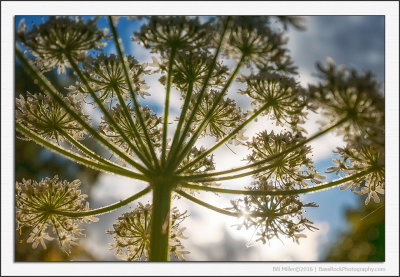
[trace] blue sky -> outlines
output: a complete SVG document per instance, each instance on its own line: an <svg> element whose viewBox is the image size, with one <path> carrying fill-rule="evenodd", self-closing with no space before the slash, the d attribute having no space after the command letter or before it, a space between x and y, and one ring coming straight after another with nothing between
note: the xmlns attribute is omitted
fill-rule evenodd
<svg viewBox="0 0 400 277"><path fill-rule="evenodd" d="M324 61L327 56L332 57L338 65L343 64L361 70L371 70L376 74L378 81L383 83L384 77L384 16L313 16L306 19L307 30L303 31L289 29L288 35L290 39L288 45L295 63L299 68L300 80L304 86L310 82L315 83L317 79L313 75L316 71L315 65L316 61ZM327 246L335 237L339 231L347 229L344 218L344 210L350 207L356 207L359 203L359 197L348 191L340 191L338 187L333 189L307 195L302 198L308 201L316 201L321 207L307 210L308 217L313 221L327 223L328 227L324 229L321 236L312 237L322 246ZM203 244L210 247L204 247L193 245L196 257L212 257L212 253L216 247L228 247L227 242L232 249L240 249L250 255L256 255L252 249L244 251L242 246L244 238L234 237L229 230L229 225L225 228L215 225L223 235L219 235L221 240L210 245L206 239ZM140 61L149 61L148 51L139 50L130 39L132 33L140 27L140 23L133 23L127 19L121 18L117 27L119 34L122 35L123 46L126 54L131 54ZM332 154L321 154L316 162L317 169L323 171L331 165ZM88 242L89 248L103 240L104 230L98 231L91 227L90 231L94 238L92 243ZM99 181L99 187L98 195L107 190L107 177ZM105 220L103 225L109 227L112 222L123 211L117 211L110 218ZM103 202L99 200L95 206L109 203L113 198L117 198L121 195L117 193L109 198L103 198ZM40 23L41 19L37 17L29 17L24 20L28 27L31 22ZM156 102L148 101L142 101L151 106L155 112L159 112L159 106ZM98 22L100 29L108 26L105 18L99 18ZM104 49L108 53L115 53L114 45L110 44ZM316 247L317 257L320 259L325 247ZM286 253L288 259L298 260L299 258ZM224 254L228 255L229 250L216 257L220 259ZM334 179L335 175L329 175L327 181ZM193 210L191 214L196 215L199 210ZM21 18L16 17L16 27ZM244 255L235 259L246 259ZM121 185L121 191L127 189ZM261 251L259 256L253 256L263 258ZM326 145L327 149L334 146Z"/></svg>

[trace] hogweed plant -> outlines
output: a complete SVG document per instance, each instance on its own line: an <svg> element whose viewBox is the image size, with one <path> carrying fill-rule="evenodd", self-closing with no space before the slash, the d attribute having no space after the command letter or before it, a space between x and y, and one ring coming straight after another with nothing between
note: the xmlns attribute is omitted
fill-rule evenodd
<svg viewBox="0 0 400 277"><path fill-rule="evenodd" d="M68 252L83 234L79 224L98 220L96 216L116 210L152 192L152 204L138 203L136 208L120 216L108 233L116 240L111 246L119 258L129 260L167 261L172 254L182 260L189 251L184 248L185 228L179 225L188 215L173 205L174 199L181 197L219 213L238 218L238 228L256 229L256 240L264 243L274 238L290 238L296 242L305 237L304 231L317 229L305 215L305 208L318 207L317 203L304 203L298 195L340 186L366 198L365 203L379 202L384 190L384 99L379 86L371 73L358 73L354 70L338 67L329 59L325 65L318 64L321 83L304 88L296 81L297 71L288 53L284 31L290 25L302 29L299 17L238 16L214 17L203 21L196 17L173 16L145 17L145 23L131 37L153 53L153 64L140 63L132 56L125 56L116 27L118 17L108 17L109 29L100 30L96 23L97 18L86 20L79 17L49 17L44 23L28 28L22 20L17 31L16 56L30 76L41 88L40 92L28 93L16 99L16 129L22 138L30 140L75 162L99 171L119 175L146 182L148 186L139 192L113 204L95 209L90 208L79 188L81 182L61 180L56 176L38 181L24 179L16 182L16 214L17 228L30 227L28 243L45 246L45 240L58 240L61 248ZM327 171L341 174L335 181L323 182L323 172L318 172L311 159L312 148L307 144L329 132L341 134L347 146L337 149L338 158ZM246 165L216 172L212 153L222 146L245 145L249 150ZM157 73L161 75L159 81L165 86L165 101L161 117L139 101L153 93L162 94L145 85L144 76ZM61 75L68 69L73 71L78 80L64 95L57 91L43 73L54 69ZM245 126L264 115L287 129L281 132L265 130L250 138L245 137ZM238 195L228 208L217 207L197 198L196 191ZM173 135L168 136L171 88L180 92L183 101ZM244 112L227 94L232 82L240 82L243 88L237 92L249 98L252 106ZM301 126L307 119L306 113L320 110L322 126L319 132L308 136ZM219 182L238 178L252 176L254 181L238 189L222 188ZM98 125L83 109L83 103L89 104L103 114ZM208 149L196 146L196 141L205 136L215 137L215 145ZM105 150L95 152L85 139L90 137ZM107 43L114 44L117 54L106 54L103 50ZM236 62L231 68L223 64L228 60Z"/></svg>

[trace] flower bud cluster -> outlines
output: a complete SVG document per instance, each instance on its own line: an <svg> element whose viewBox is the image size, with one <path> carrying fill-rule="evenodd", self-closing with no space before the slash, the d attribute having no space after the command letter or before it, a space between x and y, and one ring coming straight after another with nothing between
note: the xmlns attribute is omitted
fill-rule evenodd
<svg viewBox="0 0 400 277"><path fill-rule="evenodd" d="M295 129L298 124L303 122L306 114L304 110L308 107L307 102L307 98L304 90L293 78L280 74L272 72L259 72L257 75L241 76L239 80L246 84L246 89L240 91L240 93L247 95L253 100L251 104L255 111L260 110L264 105L268 105L263 114L270 117L272 119L276 120L277 124L287 124Z"/></svg>
<svg viewBox="0 0 400 277"><path fill-rule="evenodd" d="M383 94L379 92L379 87L372 74L368 72L360 75L354 70L350 70L343 67L336 67L332 59L327 59L327 64L325 68L319 63L320 76L324 81L317 86L309 86L310 96L320 108L323 108L323 112L328 121L326 124L329 125L347 116L349 120L338 128L338 133L343 135L346 142L356 143L356 141L365 144L373 144L383 150L384 140L385 107Z"/></svg>
<svg viewBox="0 0 400 277"><path fill-rule="evenodd" d="M244 64L249 67L253 64L260 70L277 70L292 73L296 73L296 67L293 66L291 58L286 54L288 51L285 47L287 39L283 38L283 34L273 30L267 17L263 16L234 16L230 18L230 32L228 40L225 46L224 53L226 56L238 60L242 57L244 57Z"/></svg>
<svg viewBox="0 0 400 277"><path fill-rule="evenodd" d="M181 51L176 54L172 75L172 84L178 88L183 96L185 96L190 84L195 91L202 87L211 69L212 61L213 56L205 51ZM219 88L223 85L226 79L228 68L217 62L208 80L208 87ZM153 56L154 66L158 67L158 71L165 73L167 72L168 64L167 59L162 59L159 61ZM165 86L167 76L165 74L158 80Z"/></svg>
<svg viewBox="0 0 400 277"><path fill-rule="evenodd" d="M145 48L151 48L153 52L157 52L163 55L169 54L170 49L183 50L189 50L202 48L207 49L213 33L213 27L210 22L200 23L199 17L177 16L158 16L156 17L148 17L149 23L142 25L141 29L133 35L132 40L135 41L139 41Z"/></svg>

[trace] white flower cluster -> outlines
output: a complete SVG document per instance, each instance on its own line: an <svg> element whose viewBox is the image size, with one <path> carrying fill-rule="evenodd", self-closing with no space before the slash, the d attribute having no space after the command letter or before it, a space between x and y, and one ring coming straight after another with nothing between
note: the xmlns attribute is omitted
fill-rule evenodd
<svg viewBox="0 0 400 277"><path fill-rule="evenodd" d="M310 207L318 207L314 202L303 204L297 195L272 195L270 196L246 196L241 199L231 201L232 205L230 209L237 213L242 222L237 225L237 229L246 228L246 229L253 228L257 231L256 236L256 241L260 241L264 244L271 239L284 237L291 238L297 243L299 243L299 239L307 236L301 232L307 229L312 231L317 229L310 220L305 217L303 208ZM255 190L263 190L265 191L276 190L276 186L267 177L261 177L248 189Z"/></svg>
<svg viewBox="0 0 400 277"><path fill-rule="evenodd" d="M115 242L111 245L112 249L116 249L116 256L121 259L129 261L147 259L149 255L150 247L150 230L152 205L139 203L138 207L135 209L122 215L113 226L114 230L106 232L114 236ZM185 219L187 213L180 213L175 207L171 212L171 224L169 244L170 253L176 256L180 260L184 260L184 254L188 254L189 252L185 250L180 239L186 239L183 233L186 228L178 228L181 221Z"/></svg>
<svg viewBox="0 0 400 277"><path fill-rule="evenodd" d="M182 95L185 96L190 83L195 91L201 88L204 83L211 68L212 60L213 56L209 53L201 49L200 50L182 51L178 52L176 56L172 76L172 83L180 90ZM228 68L219 63L216 63L211 75L208 80L208 88L220 88L224 83L226 79ZM166 59L161 59L161 63L157 61L154 63L162 72L166 72L168 63ZM165 74L160 78L160 82L165 85L166 83L166 76Z"/></svg>
<svg viewBox="0 0 400 277"><path fill-rule="evenodd" d="M244 121L246 114L243 113L241 108L237 106L235 100L229 98L225 98L220 101L211 115L202 134L205 136L214 136L217 140L221 139L237 127ZM212 90L204 95L191 125L191 129L196 129L201 123L210 111L217 100L219 92ZM240 143L239 142L248 139L243 135L244 131L243 128L230 142ZM197 94L195 94L191 101L191 105L194 106L197 100Z"/></svg>
<svg viewBox="0 0 400 277"><path fill-rule="evenodd" d="M48 20L38 26L34 25L31 30L27 31L27 26L21 20L17 34L17 39L25 45L30 53L35 57L35 64L43 71L49 71L56 67L58 73L64 73L66 67L70 67L68 60L67 54L71 56L75 61L82 61L89 50L98 50L105 45L105 37L108 31L107 29L99 30L94 19L89 19L85 22L83 18L79 17L50 16Z"/></svg>
<svg viewBox="0 0 400 277"><path fill-rule="evenodd" d="M384 141L385 111L384 96L379 90L379 86L370 72L359 75L355 70L350 70L344 67L336 67L332 59L327 58L327 66L318 65L320 72L320 76L324 81L317 86L309 86L310 96L320 108L323 108L324 114L328 121L326 125L331 124L346 116L350 119L338 128L337 132L343 135L345 140L352 143L373 144L378 147L380 151L384 151Z"/></svg>
<svg viewBox="0 0 400 277"><path fill-rule="evenodd" d="M38 93L32 94L27 91L26 98L22 95L16 99L16 121L27 127L34 132L46 139L54 139L58 142L62 142L65 138L65 134L66 134L77 140L81 140L85 138L86 132L72 116L62 108L60 104L51 97L45 94ZM61 96L65 104L74 110L83 120L88 121L90 116L84 114L81 103L76 98L74 95L69 95L65 97Z"/></svg>
<svg viewBox="0 0 400 277"><path fill-rule="evenodd" d="M45 178L39 182L23 179L22 182L16 182L16 204L17 210L16 214L17 228L19 229L25 227L31 228L27 242L32 243L32 247L36 248L39 243L46 249L45 240L53 240L54 237L58 239L61 246L67 253L70 251L71 247L77 245L78 238L83 236L82 229L79 229L79 225L84 222L88 223L97 221L97 218L89 216L79 218L75 218L64 215L62 213L80 212L89 210L89 203L84 201L87 195L81 193L79 189L81 182L77 180L70 182L59 180L58 175L53 178Z"/></svg>
<svg viewBox="0 0 400 277"><path fill-rule="evenodd" d="M123 65L118 57L113 54L109 55L101 54L94 58L91 56L87 56L83 64L84 73L87 78L87 81L91 89L98 94L99 99L105 103L114 101L118 101L116 94L117 89L123 98L128 100L131 96L129 88L123 69ZM146 68L146 64L141 64L130 55L125 57L125 62L132 87L133 87L134 92L144 98L147 95L151 95L145 91L148 87L143 79L144 74L148 74L150 72ZM73 93L81 93L85 98L89 94L86 88L82 82L77 82L75 86L71 85L68 89Z"/></svg>
<svg viewBox="0 0 400 277"><path fill-rule="evenodd" d="M287 54L288 51L285 47L287 39L283 37L283 34L273 30L267 17L263 16L235 16L231 17L229 37L224 52L226 56L239 60L243 55L245 65L249 67L254 65L261 70L276 70L291 73L296 73L296 67L292 65L293 63L291 59Z"/></svg>
<svg viewBox="0 0 400 277"><path fill-rule="evenodd" d="M210 22L200 23L198 16L193 18L185 16L156 16L148 18L148 24L144 24L141 28L132 38L133 41L138 41L147 48L151 48L153 52L157 52L163 55L169 55L168 51L173 48L177 50L187 50L203 48L208 45L214 32L212 32L213 27Z"/></svg>
<svg viewBox="0 0 400 277"><path fill-rule="evenodd" d="M301 130L298 124L303 123L306 115L305 109L309 107L305 90L291 77L273 72L259 72L257 75L241 76L239 80L246 84L246 89L238 91L241 93L249 96L253 100L251 104L255 111L260 110L264 105L268 105L263 114L275 120L278 125L288 125L297 131Z"/></svg>
<svg viewBox="0 0 400 277"><path fill-rule="evenodd" d="M308 157L311 153L311 147L304 145L278 158L264 164L262 166L270 165L270 168L264 170L256 175L258 177L262 176L273 181L274 187L282 189L290 189L297 186L301 188L308 186L308 181L315 183L319 183L324 177L318 174L313 165L312 160ZM249 149L253 151L247 158L250 162L257 162L268 158L271 156L278 154L306 139L300 134L294 135L289 132L276 134L272 131L269 133L265 131L258 134L248 143Z"/></svg>
<svg viewBox="0 0 400 277"><path fill-rule="evenodd" d="M372 172L369 173L350 182L341 187L342 190L349 188L356 194L361 195L368 194L365 200L365 205L369 204L371 197L375 203L379 203L380 199L378 193L382 195L384 194L384 179L385 175L384 160L384 152L377 151L373 145L364 146L360 146L360 144L347 145L345 148L338 148L336 153L341 156L342 160L334 160L335 166L328 168L328 172L335 172L337 173L342 172L346 175L351 175L360 172L372 169ZM361 187L358 191L357 189Z"/></svg>

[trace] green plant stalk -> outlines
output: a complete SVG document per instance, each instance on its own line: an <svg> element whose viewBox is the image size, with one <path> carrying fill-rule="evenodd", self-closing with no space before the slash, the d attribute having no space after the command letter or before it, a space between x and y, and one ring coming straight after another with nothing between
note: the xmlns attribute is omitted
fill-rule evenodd
<svg viewBox="0 0 400 277"><path fill-rule="evenodd" d="M181 190L177 190L176 192L182 196L195 203L212 210L219 213L234 217L248 216L257 217L269 217L273 216L274 217L278 216L289 215L299 211L299 209L295 209L288 212L273 213L269 212L255 212L248 214L247 215L239 212L232 212L225 209L220 208L210 204L190 195Z"/></svg>
<svg viewBox="0 0 400 277"><path fill-rule="evenodd" d="M199 126L189 141L180 153L178 152L174 165L179 164L194 145L201 133L206 126L210 119L214 111L230 86L230 85L236 76L245 58L244 54L239 61L227 82L215 101L213 105ZM201 103L200 102L199 100L197 104Z"/></svg>
<svg viewBox="0 0 400 277"><path fill-rule="evenodd" d="M23 65L28 74L38 81L38 83L47 93L53 97L63 109L67 112L86 130L94 137L105 146L123 159L128 163L143 173L148 173L148 170L133 160L121 151L115 146L111 143L106 140L77 114L63 101L49 81L28 61L17 47L16 47L15 51L16 55Z"/></svg>
<svg viewBox="0 0 400 277"><path fill-rule="evenodd" d="M170 164L168 163L170 160L170 155L175 151L178 138L179 138L183 123L186 116L186 113L189 107L190 102L193 90L193 82L190 82L188 86L188 90L186 94L185 100L180 116L176 130L174 135L173 140L171 144L171 149L167 158L167 164Z"/></svg>
<svg viewBox="0 0 400 277"><path fill-rule="evenodd" d="M181 135L175 148L175 151L171 151L169 155L169 159L167 162L170 169L174 162L173 160L175 157L177 153L183 144L188 133L190 128L190 126L196 113L203 95L208 85L209 80L215 67L217 60L225 35L228 25L229 21L229 17L227 17L217 48L214 56L208 73L204 81L203 87L200 91L196 102L195 105L192 110L188 120L186 123L183 133Z"/></svg>
<svg viewBox="0 0 400 277"><path fill-rule="evenodd" d="M151 141L141 113L139 108L139 104L134 93L130 78L129 77L128 73L124 59L124 56L118 38L119 37L116 29L113 23L111 16L108 17L109 21L109 25L110 24L119 57L122 64L123 69L124 73L131 95L133 101L136 114L136 115L143 130L148 147L155 163L156 168L159 168L158 160L154 149L153 144Z"/></svg>
<svg viewBox="0 0 400 277"><path fill-rule="evenodd" d="M191 166L195 164L203 158L210 154L211 153L226 142L241 130L248 124L264 111L270 106L268 102L267 104L263 105L259 110L250 117L221 140L211 148L200 155L195 159L180 169L176 172L178 174Z"/></svg>
<svg viewBox="0 0 400 277"><path fill-rule="evenodd" d="M89 92L91 96L95 101L103 113L106 118L114 127L120 134L122 137L131 148L141 161L150 169L152 168L150 163L142 154L132 143L127 137L104 106L104 105L97 96L93 90L90 86L80 69L73 59L69 53L65 53L66 56L73 69L74 69L80 79L84 84L86 88Z"/></svg>
<svg viewBox="0 0 400 277"><path fill-rule="evenodd" d="M257 162L252 163L248 165L227 170L201 174L193 174L189 177L191 178L210 177L224 175L244 170L261 165L262 164L278 158L288 153L293 151L311 141L325 134L349 120L349 117L345 117L339 121L326 129L319 132L305 140L301 142L300 142L293 146L279 153L272 155L267 158ZM185 177L187 176L183 176L181 177Z"/></svg>
<svg viewBox="0 0 400 277"><path fill-rule="evenodd" d="M252 175L258 173L259 173L272 168L276 166L275 164L270 164L257 169L256 169L246 172L233 175L215 177L211 177L205 178L204 177L200 178L197 176L191 175L193 176L187 175L189 176L179 176L178 179L179 181L192 180L196 182L209 182L220 181L236 179Z"/></svg>
<svg viewBox="0 0 400 277"><path fill-rule="evenodd" d="M106 160L102 157L98 155L96 155L93 151L89 149L85 146L71 137L68 133L61 129L60 129L57 131L73 145L84 154L88 155L87 156L92 158L103 164L106 164L112 166L116 166L116 164L110 163L112 162Z"/></svg>
<svg viewBox="0 0 400 277"><path fill-rule="evenodd" d="M150 156L150 155L147 150L147 149L144 144L139 133L138 132L136 127L134 123L131 115L129 112L125 102L123 99L119 89L117 86L114 86L115 91L119 101L124 111L125 115L126 116L133 131L135 136L136 136L135 139L139 144L148 161L157 163L157 161L153 161Z"/></svg>
<svg viewBox="0 0 400 277"><path fill-rule="evenodd" d="M149 261L168 261L169 257L170 216L171 206L171 199L172 191L169 184L164 183L153 185L153 191L152 214L151 220L150 241L150 248Z"/></svg>
<svg viewBox="0 0 400 277"><path fill-rule="evenodd" d="M263 190L242 190L230 189L211 187L202 186L184 183L179 186L195 190L199 190L213 192L231 194L264 196L267 195L294 195L313 192L319 191L337 186L346 183L375 171L377 169L373 168L357 173L351 175L347 177L338 179L334 181L312 186L307 188L290 190L273 190L269 191Z"/></svg>
<svg viewBox="0 0 400 277"><path fill-rule="evenodd" d="M175 192L193 202L212 210L216 212L230 216L237 217L239 216L239 213L227 211L227 210L219 208L200 200L188 194L181 190L177 189Z"/></svg>
<svg viewBox="0 0 400 277"><path fill-rule="evenodd" d="M171 86L172 76L172 69L174 64L174 60L176 51L176 48L172 48L171 50L169 63L168 70L167 83L166 90L166 94L164 108L163 130L162 143L161 162L162 168L165 164L166 160L166 153L168 125L169 103Z"/></svg>
<svg viewBox="0 0 400 277"><path fill-rule="evenodd" d="M18 123L16 123L16 127L18 131L25 135L40 145L53 151L65 157L82 165L92 168L96 170L103 171L124 176L144 181L149 181L145 176L120 167L118 165L110 163L110 165L104 164L100 164L90 159L77 155L58 146L40 137Z"/></svg>
<svg viewBox="0 0 400 277"><path fill-rule="evenodd" d="M68 217L77 218L89 216L98 215L113 211L114 210L124 206L137 199L141 197L151 191L151 186L149 186L137 193L125 199L109 205L103 207L82 212L74 212L60 211L58 210L52 211L52 214L62 215Z"/></svg>

